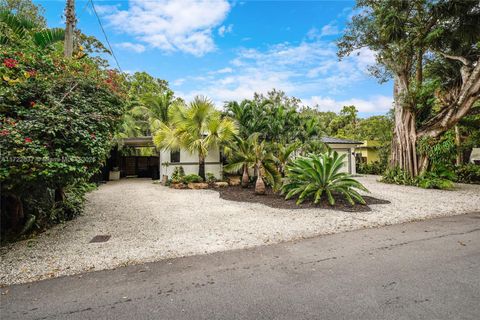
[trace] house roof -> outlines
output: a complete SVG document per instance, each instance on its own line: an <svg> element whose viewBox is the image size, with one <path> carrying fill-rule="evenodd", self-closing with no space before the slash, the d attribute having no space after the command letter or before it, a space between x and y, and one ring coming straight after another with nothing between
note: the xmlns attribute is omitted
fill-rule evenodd
<svg viewBox="0 0 480 320"><path fill-rule="evenodd" d="M353 140L336 138L327 136L323 136L321 139L322 142L329 144L351 144L358 145L363 143L361 142L355 141Z"/></svg>
<svg viewBox="0 0 480 320"><path fill-rule="evenodd" d="M123 144L123 145L127 146L140 147L152 147L154 146L152 138L152 136L144 136L140 137L133 137L125 138L121 139Z"/></svg>

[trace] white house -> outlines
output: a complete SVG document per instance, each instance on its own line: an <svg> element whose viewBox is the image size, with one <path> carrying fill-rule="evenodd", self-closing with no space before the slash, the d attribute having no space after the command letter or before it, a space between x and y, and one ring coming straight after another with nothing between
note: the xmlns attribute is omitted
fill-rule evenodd
<svg viewBox="0 0 480 320"><path fill-rule="evenodd" d="M178 151L164 150L160 151L160 177L167 175L170 179L175 167L183 166L185 174L198 174L199 166L198 152L190 153L188 150L182 149ZM221 156L219 148L211 148L209 151L205 160L205 173L212 173L216 178L221 179L223 169L222 167Z"/></svg>
<svg viewBox="0 0 480 320"><path fill-rule="evenodd" d="M183 167L185 174L198 174L199 165L198 164L198 153L194 152L192 153L182 148L180 151L164 150L160 150L158 161L155 165L159 167L159 178L166 174L170 179L176 167ZM363 143L351 140L328 137L323 137L321 140L329 146L332 150L336 151L340 154L347 154L343 171L352 174L356 174L355 152L355 148ZM211 148L205 160L205 173L211 173L218 179L222 179L223 169L221 154L219 148ZM152 136L125 138L122 143L125 145L135 147L153 147ZM140 164L137 160L136 164L131 165L133 171L129 174L134 175L138 174L138 169L140 169ZM133 162L134 158L143 158L141 157L129 157ZM128 176L128 172L125 174Z"/></svg>

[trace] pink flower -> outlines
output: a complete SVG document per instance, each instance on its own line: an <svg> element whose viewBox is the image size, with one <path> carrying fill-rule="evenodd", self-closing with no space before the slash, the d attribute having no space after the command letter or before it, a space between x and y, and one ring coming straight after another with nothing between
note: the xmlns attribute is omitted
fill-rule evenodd
<svg viewBox="0 0 480 320"><path fill-rule="evenodd" d="M5 58L3 64L8 68L13 68L17 66L18 62L18 61L12 58Z"/></svg>
<svg viewBox="0 0 480 320"><path fill-rule="evenodd" d="M27 139L26 137L24 141L26 142L24 143L31 143L32 141L32 139L27 137Z"/></svg>
<svg viewBox="0 0 480 320"><path fill-rule="evenodd" d="M1 136L5 136L9 134L10 133L9 130L3 129L5 130L1 130L0 133Z"/></svg>
<svg viewBox="0 0 480 320"><path fill-rule="evenodd" d="M30 107L34 107L36 104L36 102L34 101L32 101L28 104L30 104Z"/></svg>

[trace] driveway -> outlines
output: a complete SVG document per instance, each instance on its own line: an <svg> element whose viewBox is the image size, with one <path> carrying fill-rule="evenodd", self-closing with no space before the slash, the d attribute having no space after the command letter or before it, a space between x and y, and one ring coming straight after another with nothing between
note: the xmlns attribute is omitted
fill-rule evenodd
<svg viewBox="0 0 480 320"><path fill-rule="evenodd" d="M370 230L362 230L255 248L166 260L158 262L43 281L35 283L2 288L0 313L4 319L204 319L286 319L477 319L480 312L480 213L398 225Z"/></svg>
<svg viewBox="0 0 480 320"><path fill-rule="evenodd" d="M128 179L107 183L88 195L88 201L85 214L72 221L59 225L35 238L17 243L0 249L0 284L19 283L95 270L111 269L121 266L178 257L251 247L341 232L477 211L480 209L480 185L458 185L455 191L426 190L417 188L392 185L376 182L377 176L359 178L371 192L371 196L391 201L390 204L373 205L370 212L345 212L322 209L310 209L292 210L271 208L260 204L235 202L219 198L218 192L211 190L175 190L156 184L147 179ZM89 243L97 235L110 235L110 239L103 243Z"/></svg>

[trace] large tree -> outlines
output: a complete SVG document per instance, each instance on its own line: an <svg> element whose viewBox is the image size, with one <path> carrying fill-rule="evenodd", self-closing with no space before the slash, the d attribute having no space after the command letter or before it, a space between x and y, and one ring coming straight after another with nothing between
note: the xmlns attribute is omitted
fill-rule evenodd
<svg viewBox="0 0 480 320"><path fill-rule="evenodd" d="M435 139L458 123L469 111L479 98L480 88L480 9L477 1L443 0L438 1L426 0L401 1L397 0L376 1L372 0L360 0L356 3L360 13L354 16L339 44L339 56L343 57L367 46L376 53L377 65L371 69L373 74L384 80L392 77L394 82L394 129L392 142L391 165L399 167L414 176L428 168L428 156L417 153L417 144L424 139ZM427 88L432 88L429 100L434 101L425 108L420 102ZM434 64L444 66L441 68L428 68Z"/></svg>

